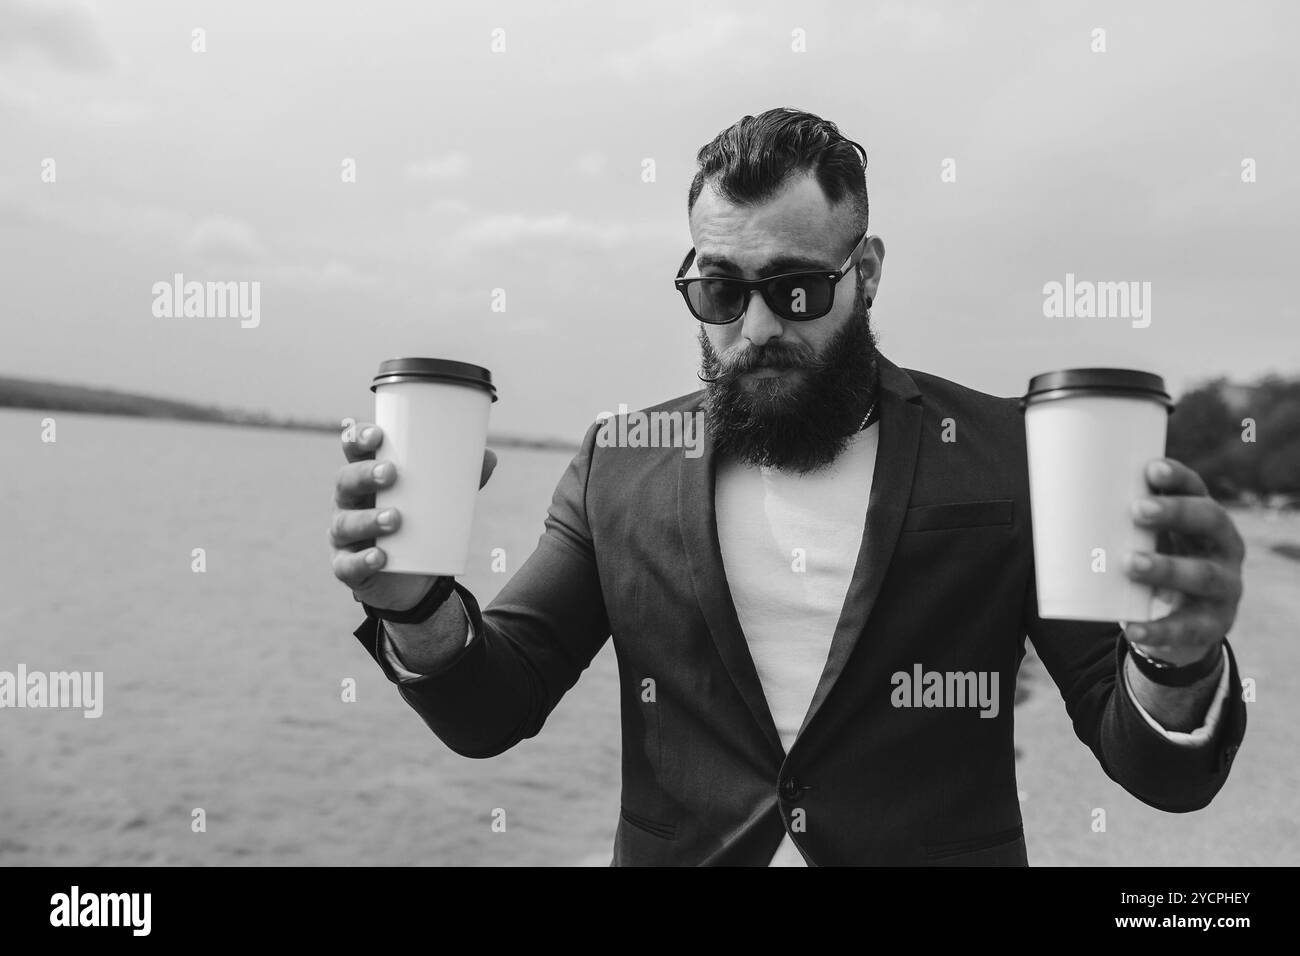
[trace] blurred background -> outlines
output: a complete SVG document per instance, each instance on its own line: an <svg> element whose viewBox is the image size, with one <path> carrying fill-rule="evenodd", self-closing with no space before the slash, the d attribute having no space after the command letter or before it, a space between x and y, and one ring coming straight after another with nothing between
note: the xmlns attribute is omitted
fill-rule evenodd
<svg viewBox="0 0 1300 956"><path fill-rule="evenodd" d="M607 864L618 812L616 665L608 645L538 737L487 763L455 757L430 734L351 637L359 608L330 575L326 537L341 420L371 417L370 375L392 355L439 355L489 366L502 396L491 413L501 465L479 500L469 585L486 603L534 547L554 485L586 427L601 411L650 405L698 388L696 327L669 283L689 246L685 198L699 148L742 116L785 105L824 115L867 149L872 228L888 249L872 321L888 358L997 395L1018 395L1034 373L1097 364L1158 371L1179 401L1168 446L1230 504L1248 545L1246 596L1233 638L1243 676L1255 681L1248 736L1223 794L1205 811L1176 817L1146 808L1111 783L1072 733L1058 693L1030 655L1022 674L1017 720L1022 804L1032 863L1296 863L1296 621L1300 614L1300 363L1291 275L1298 244L1296 10L1281 2L1211 3L661 3L151 2L0 1L0 272L4 293L0 394L10 545L1 552L0 670L103 670L105 713L0 710L0 864L186 863ZM184 281L260 284L258 319L159 315L155 285ZM1044 286L1068 280L1148 284L1147 316L1048 317ZM1092 831L1095 807L1108 808L1108 831ZM192 832L193 809L205 809L207 831Z"/></svg>

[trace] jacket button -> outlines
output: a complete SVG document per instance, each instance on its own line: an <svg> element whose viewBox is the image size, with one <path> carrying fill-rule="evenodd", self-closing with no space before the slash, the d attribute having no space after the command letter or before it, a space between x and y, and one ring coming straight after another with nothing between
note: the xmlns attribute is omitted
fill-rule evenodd
<svg viewBox="0 0 1300 956"><path fill-rule="evenodd" d="M798 800L804 789L794 777L788 777L783 782L781 786L781 792L785 799L792 801Z"/></svg>

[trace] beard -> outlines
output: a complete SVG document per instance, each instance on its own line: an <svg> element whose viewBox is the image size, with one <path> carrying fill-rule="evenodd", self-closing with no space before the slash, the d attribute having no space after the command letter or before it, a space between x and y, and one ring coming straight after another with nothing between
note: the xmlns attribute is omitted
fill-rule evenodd
<svg viewBox="0 0 1300 956"><path fill-rule="evenodd" d="M768 466L803 474L823 469L838 457L858 431L877 393L876 343L864 297L859 290L852 314L818 354L805 345L786 345L775 339L725 362L716 354L702 326L698 332L702 353L700 378L707 385L704 406L707 435L718 453L749 465ZM744 373L763 368L802 371L768 378L742 378Z"/></svg>

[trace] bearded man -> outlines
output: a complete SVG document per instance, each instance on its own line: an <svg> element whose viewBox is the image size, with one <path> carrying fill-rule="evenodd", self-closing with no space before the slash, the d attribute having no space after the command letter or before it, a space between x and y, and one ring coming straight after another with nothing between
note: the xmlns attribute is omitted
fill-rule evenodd
<svg viewBox="0 0 1300 956"><path fill-rule="evenodd" d="M485 610L454 579L385 573L382 539L401 523L395 509L375 510L374 493L397 479L374 425L343 444L348 461L335 482L334 570L367 611L355 635L436 735L460 755L489 758L534 735L608 638L616 644L621 686L622 794L612 864L875 865L1024 865L1028 861L1015 780L1014 685L1028 636L1063 697L1077 735L1112 779L1153 807L1177 813L1204 807L1222 787L1246 726L1235 662L1226 640L1241 592L1242 539L1193 471L1167 458L1148 463L1150 497L1134 502L1134 522L1189 544L1189 554L1128 554L1126 574L1178 597L1173 614L1143 626L1041 619L1037 612L1023 419L1018 403L891 363L875 346L870 311L881 282L885 246L869 232L864 150L826 119L779 108L744 118L702 148L687 200L693 247L674 282L698 327L705 389L632 414L700 416L707 427L703 455L645 442L610 443L609 421L593 423L555 492L538 547ZM935 700L899 683L939 674ZM958 423L960 442L941 440L947 421Z"/></svg>

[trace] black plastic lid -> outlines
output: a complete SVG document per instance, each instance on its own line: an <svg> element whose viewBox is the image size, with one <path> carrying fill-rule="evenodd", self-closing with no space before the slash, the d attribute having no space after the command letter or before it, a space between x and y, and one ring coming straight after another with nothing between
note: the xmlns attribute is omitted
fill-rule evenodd
<svg viewBox="0 0 1300 956"><path fill-rule="evenodd" d="M1026 395L1020 401L1021 410L1031 403L1066 397L1106 394L1149 399L1162 403L1172 413L1173 403L1165 388L1162 377L1153 373L1126 369L1086 368L1063 370L1036 375L1030 381Z"/></svg>
<svg viewBox="0 0 1300 956"><path fill-rule="evenodd" d="M447 382L483 388L489 392L494 403L498 398L488 369L475 365L452 360L431 358L405 357L383 361L370 387L372 391L381 385L405 381L430 381Z"/></svg>

